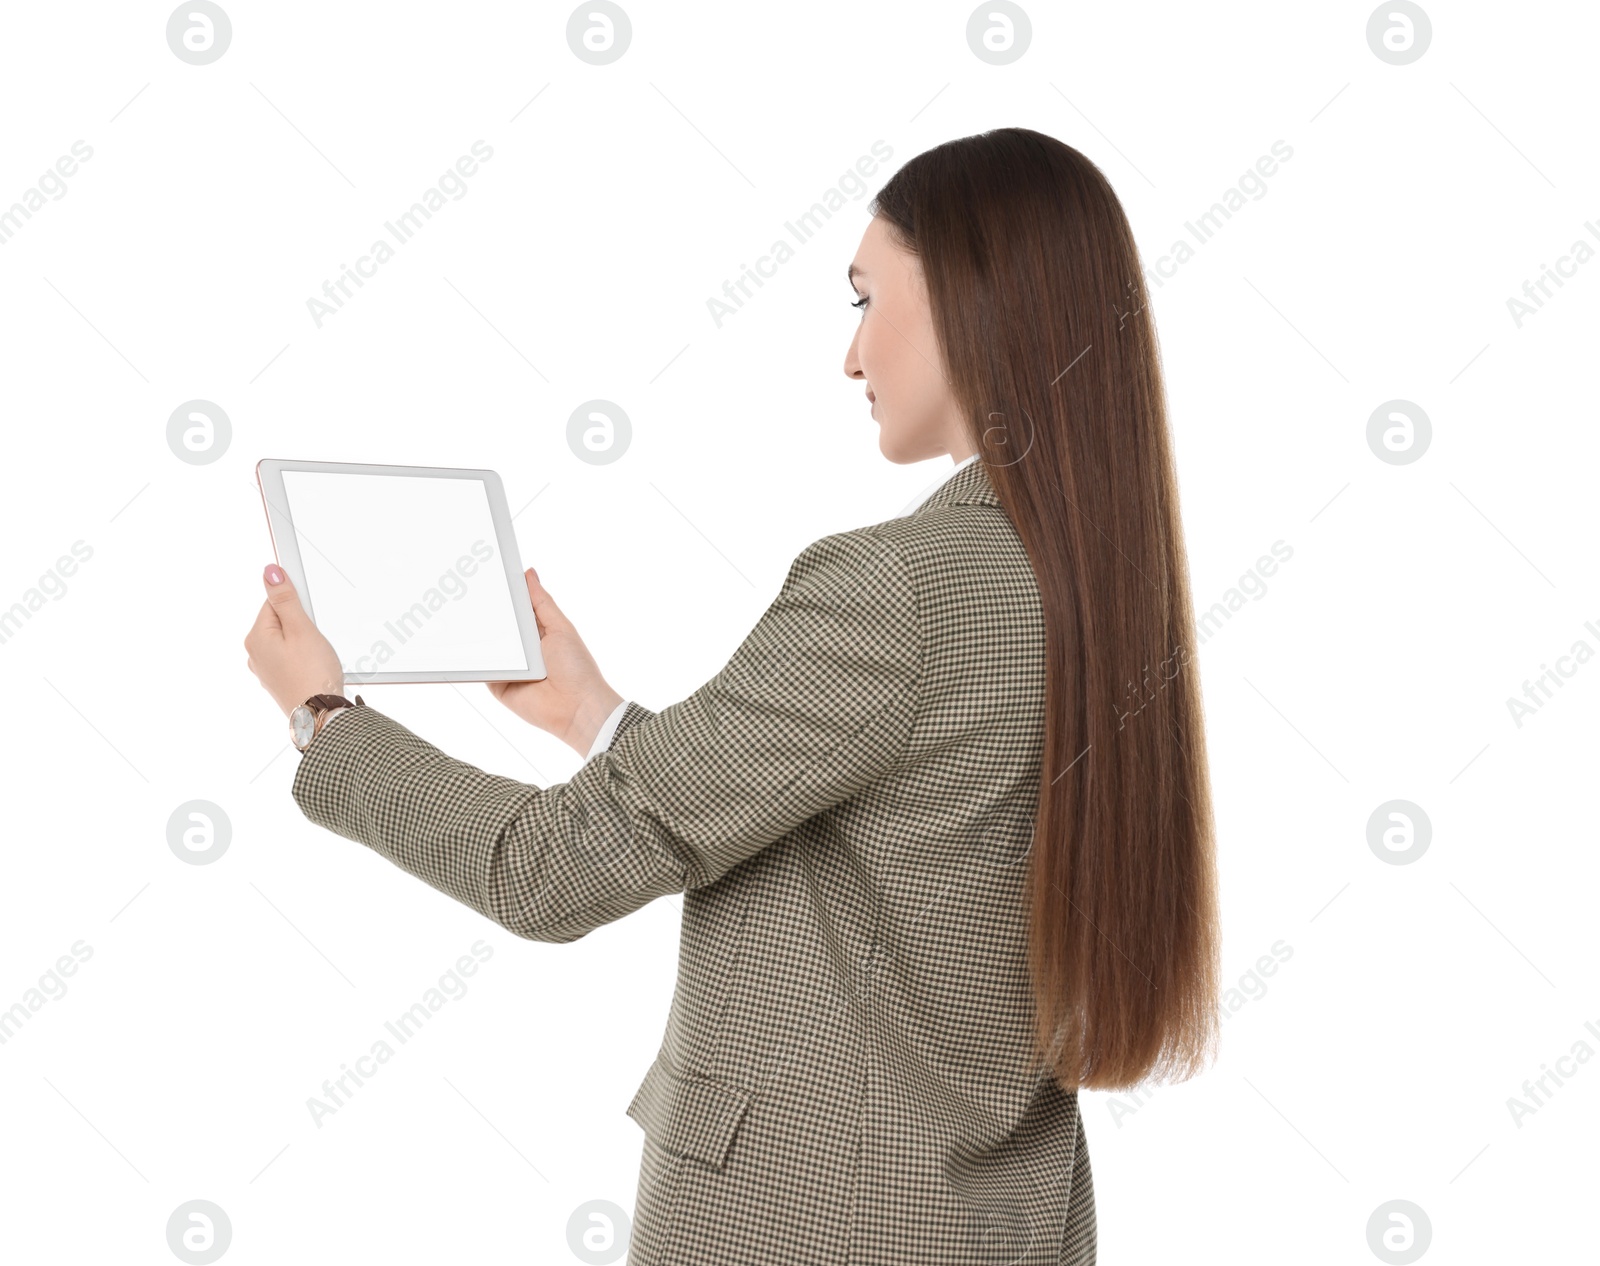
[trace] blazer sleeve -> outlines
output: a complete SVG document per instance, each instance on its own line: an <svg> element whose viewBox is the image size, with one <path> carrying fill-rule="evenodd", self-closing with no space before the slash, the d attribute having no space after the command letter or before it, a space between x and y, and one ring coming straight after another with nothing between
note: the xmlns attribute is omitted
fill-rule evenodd
<svg viewBox="0 0 1600 1266"><path fill-rule="evenodd" d="M568 782L540 787L489 773L449 756L372 706L354 708L324 729L300 760L291 793L307 819L366 847L527 940L568 942L657 898L710 884L808 819L857 794L895 768L908 742L920 698L922 641L914 584L894 547L862 531L824 536L794 559L780 592L722 670L686 698L656 713L629 701L608 749L592 756Z"/></svg>

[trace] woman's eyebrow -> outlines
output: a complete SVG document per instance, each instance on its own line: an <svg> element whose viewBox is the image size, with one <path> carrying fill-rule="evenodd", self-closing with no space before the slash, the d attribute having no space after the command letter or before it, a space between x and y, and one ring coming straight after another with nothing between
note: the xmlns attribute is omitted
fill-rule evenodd
<svg viewBox="0 0 1600 1266"><path fill-rule="evenodd" d="M847 268L847 280L854 288L855 279L858 275L863 277L867 276L866 272L853 263Z"/></svg>

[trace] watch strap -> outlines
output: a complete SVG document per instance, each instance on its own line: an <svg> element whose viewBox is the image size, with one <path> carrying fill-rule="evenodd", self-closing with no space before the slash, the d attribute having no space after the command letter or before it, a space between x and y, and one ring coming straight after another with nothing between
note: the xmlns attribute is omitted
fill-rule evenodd
<svg viewBox="0 0 1600 1266"><path fill-rule="evenodd" d="M355 698L354 703L349 699L341 695L333 694L316 694L304 701L306 706L312 709L314 713L320 714L341 707L364 706L364 702L359 694Z"/></svg>

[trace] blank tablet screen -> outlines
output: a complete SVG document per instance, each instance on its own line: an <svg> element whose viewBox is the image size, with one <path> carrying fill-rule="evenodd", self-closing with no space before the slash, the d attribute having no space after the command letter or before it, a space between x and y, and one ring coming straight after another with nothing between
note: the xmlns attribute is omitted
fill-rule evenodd
<svg viewBox="0 0 1600 1266"><path fill-rule="evenodd" d="M528 668L484 482L477 479L358 474L283 470L282 478L305 578L305 600L316 624L336 649L347 673L519 670Z"/></svg>

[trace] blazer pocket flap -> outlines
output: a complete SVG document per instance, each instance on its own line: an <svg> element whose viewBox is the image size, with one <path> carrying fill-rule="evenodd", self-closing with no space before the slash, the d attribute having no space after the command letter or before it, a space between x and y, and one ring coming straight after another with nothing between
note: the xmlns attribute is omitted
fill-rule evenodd
<svg viewBox="0 0 1600 1266"><path fill-rule="evenodd" d="M735 1132L750 1104L750 1092L732 1083L678 1073L658 1055L648 1070L626 1111L655 1143L671 1154L692 1158L720 1170Z"/></svg>

